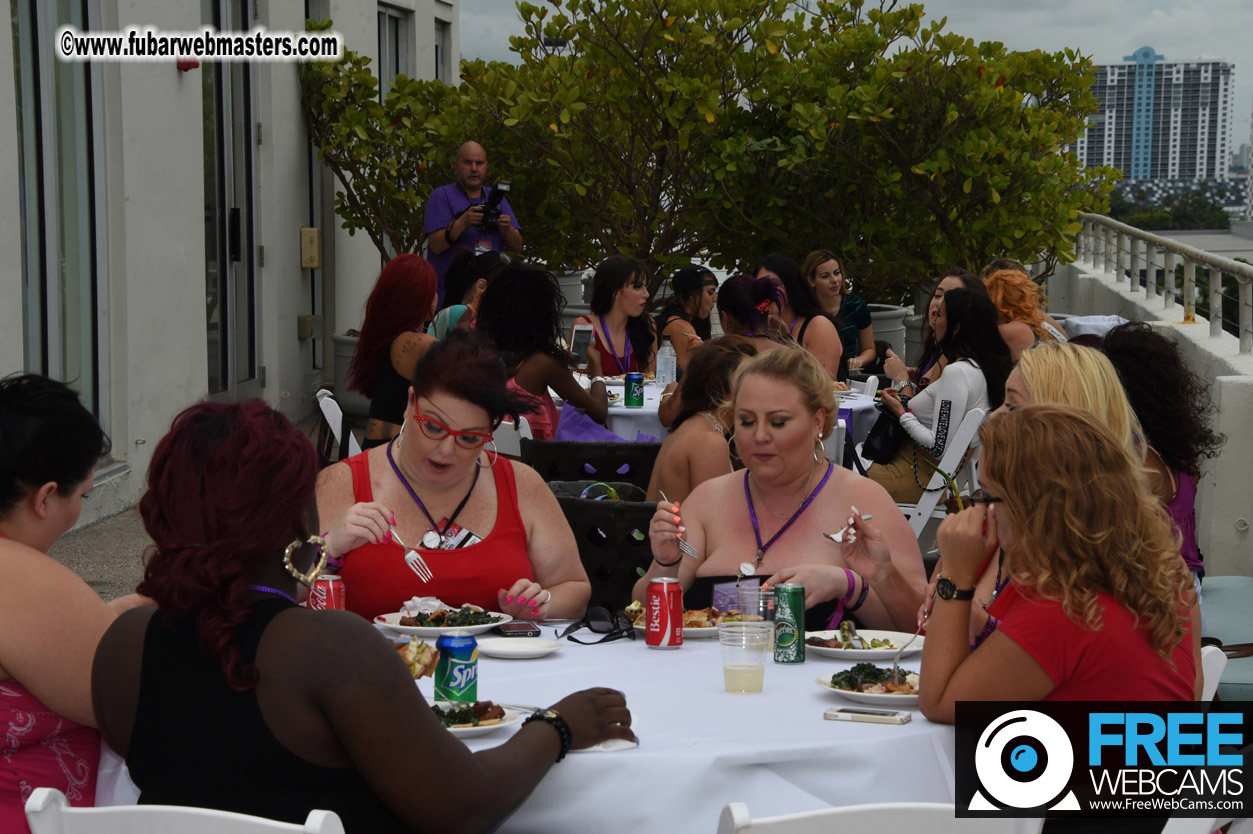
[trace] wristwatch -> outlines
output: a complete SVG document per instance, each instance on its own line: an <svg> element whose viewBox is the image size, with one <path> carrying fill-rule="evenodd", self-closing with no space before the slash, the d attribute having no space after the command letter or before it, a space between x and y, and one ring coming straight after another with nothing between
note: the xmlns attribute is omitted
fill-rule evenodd
<svg viewBox="0 0 1253 834"><path fill-rule="evenodd" d="M543 721L553 726L559 732L561 748L556 761L560 762L566 755L571 747L573 739L572 732L566 720L555 710L549 708L537 710L533 713L523 722L523 726L535 721Z"/></svg>
<svg viewBox="0 0 1253 834"><path fill-rule="evenodd" d="M968 601L973 599L975 591L973 587L969 589L959 590L953 582L946 577L941 577L937 584L936 594L940 599L951 600Z"/></svg>

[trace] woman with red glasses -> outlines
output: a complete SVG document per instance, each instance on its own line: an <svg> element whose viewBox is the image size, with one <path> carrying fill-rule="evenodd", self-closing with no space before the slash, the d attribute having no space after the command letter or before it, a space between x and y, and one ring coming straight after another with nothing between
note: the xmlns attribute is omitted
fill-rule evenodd
<svg viewBox="0 0 1253 834"><path fill-rule="evenodd" d="M494 346L479 333L455 332L429 350L415 370L400 433L388 443L323 470L317 484L318 509L327 533L328 568L344 577L347 608L369 619L396 611L411 597L437 597L450 607L468 604L526 619L582 617L590 594L590 584L580 562L575 540L554 496L536 471L496 454L491 435L506 414L514 418L532 406L526 396L507 387L507 368ZM429 569L428 582L410 565L401 542L416 550Z"/></svg>

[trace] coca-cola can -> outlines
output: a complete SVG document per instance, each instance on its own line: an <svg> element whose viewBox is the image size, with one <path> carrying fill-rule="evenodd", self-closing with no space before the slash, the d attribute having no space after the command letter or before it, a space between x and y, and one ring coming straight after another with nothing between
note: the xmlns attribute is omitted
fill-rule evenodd
<svg viewBox="0 0 1253 834"><path fill-rule="evenodd" d="M651 579L647 587L645 604L646 626L646 645L651 648L666 649L678 648L683 642L683 622L684 612L682 588L677 578L669 577Z"/></svg>
<svg viewBox="0 0 1253 834"><path fill-rule="evenodd" d="M346 590L342 577L337 575L319 575L310 589L307 600L307 608L317 610L342 610L346 608Z"/></svg>

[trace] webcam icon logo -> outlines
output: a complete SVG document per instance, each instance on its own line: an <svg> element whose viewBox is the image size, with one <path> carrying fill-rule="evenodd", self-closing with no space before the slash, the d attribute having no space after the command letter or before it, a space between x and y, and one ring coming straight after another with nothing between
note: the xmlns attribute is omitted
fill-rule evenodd
<svg viewBox="0 0 1253 834"><path fill-rule="evenodd" d="M1074 751L1063 728L1053 718L1033 710L1016 710L1000 717L982 732L976 749L975 766L981 785L991 798L977 790L969 806L969 810L992 811L1008 809L1031 809L1045 807L1049 810L1079 810L1080 806L1073 792L1066 790L1074 764Z"/></svg>

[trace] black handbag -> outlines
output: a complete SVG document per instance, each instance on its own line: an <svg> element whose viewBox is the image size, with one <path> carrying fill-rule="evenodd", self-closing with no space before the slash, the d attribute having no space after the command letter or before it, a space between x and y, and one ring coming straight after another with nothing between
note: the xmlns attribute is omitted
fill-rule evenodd
<svg viewBox="0 0 1253 834"><path fill-rule="evenodd" d="M880 464L887 464L893 461L897 455L901 446L908 438L907 432L900 424L899 419L880 406L880 414L867 436L862 448L862 457Z"/></svg>

